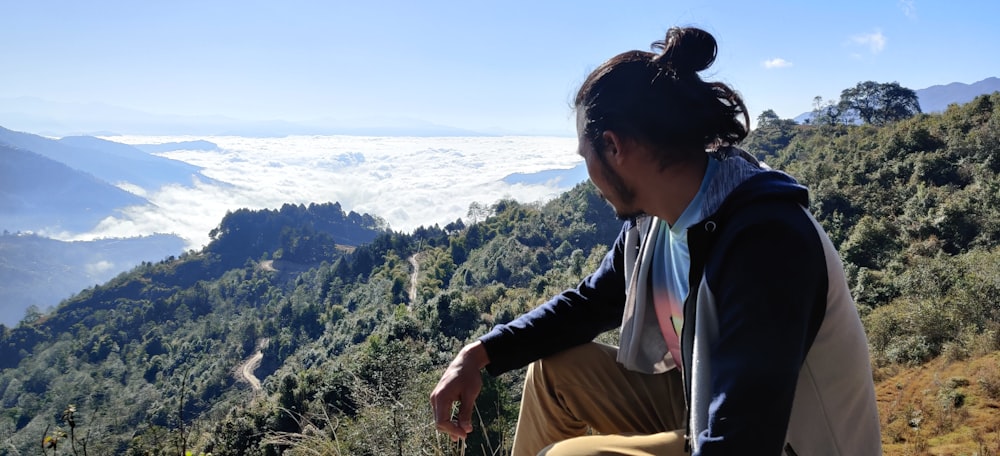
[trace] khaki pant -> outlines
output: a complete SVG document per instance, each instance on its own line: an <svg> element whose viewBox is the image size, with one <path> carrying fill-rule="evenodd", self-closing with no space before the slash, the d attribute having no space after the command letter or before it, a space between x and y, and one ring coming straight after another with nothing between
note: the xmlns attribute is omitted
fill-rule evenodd
<svg viewBox="0 0 1000 456"><path fill-rule="evenodd" d="M676 368L661 375L641 374L627 370L616 362L617 348L597 343L587 343L535 362L528 369L512 452L512 456L657 455L684 455L684 394L681 377Z"/></svg>

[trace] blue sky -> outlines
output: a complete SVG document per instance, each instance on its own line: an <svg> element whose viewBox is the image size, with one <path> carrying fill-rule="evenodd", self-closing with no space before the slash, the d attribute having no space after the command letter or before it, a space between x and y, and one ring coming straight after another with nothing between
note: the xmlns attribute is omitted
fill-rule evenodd
<svg viewBox="0 0 1000 456"><path fill-rule="evenodd" d="M97 102L159 114L218 115L239 119L304 121L407 117L459 128L503 130L518 133L574 133L569 101L588 72L604 60L624 50L646 49L672 25L697 25L715 34L721 45L717 62L703 77L729 83L742 93L753 116L770 107L785 119L810 110L815 96L836 100L841 90L862 81L895 82L914 89L952 82L971 83L1000 74L999 2L994 1L848 0L836 2L662 1L554 1L526 0L404 1L400 0L304 1L201 0L197 1L26 1L0 0L0 98L35 97L58 102Z"/></svg>

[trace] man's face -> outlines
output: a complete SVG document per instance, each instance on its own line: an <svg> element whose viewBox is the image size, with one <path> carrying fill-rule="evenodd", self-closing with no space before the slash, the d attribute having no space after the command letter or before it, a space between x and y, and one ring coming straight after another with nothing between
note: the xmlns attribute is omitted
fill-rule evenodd
<svg viewBox="0 0 1000 456"><path fill-rule="evenodd" d="M627 184L620 174L615 171L608 162L608 155L612 145L608 144L604 151L595 150L590 142L584 136L586 120L583 108L577 108L578 153L584 158L590 178L597 188L600 195L611 205L619 219L633 218L644 214L644 212L634 206L635 200L635 193Z"/></svg>

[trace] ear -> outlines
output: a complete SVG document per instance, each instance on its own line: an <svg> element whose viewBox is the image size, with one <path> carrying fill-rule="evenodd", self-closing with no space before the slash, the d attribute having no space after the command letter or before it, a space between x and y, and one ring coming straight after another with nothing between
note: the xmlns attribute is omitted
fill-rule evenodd
<svg viewBox="0 0 1000 456"><path fill-rule="evenodd" d="M617 164L620 165L624 160L627 154L627 145L622 137L612 130L605 130L602 135L605 143L605 150L602 152L609 154L609 158Z"/></svg>

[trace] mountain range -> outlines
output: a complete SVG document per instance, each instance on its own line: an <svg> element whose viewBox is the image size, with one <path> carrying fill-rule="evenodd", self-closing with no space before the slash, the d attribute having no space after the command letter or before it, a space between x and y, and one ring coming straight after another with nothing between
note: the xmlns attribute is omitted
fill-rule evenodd
<svg viewBox="0 0 1000 456"><path fill-rule="evenodd" d="M927 113L942 112L951 104L963 104L972 100L977 96L1000 91L1000 77L991 77L971 84L967 84L956 82L944 85L937 85L915 91L923 112Z"/></svg>
<svg viewBox="0 0 1000 456"><path fill-rule="evenodd" d="M0 229L4 233L0 240L0 323L15 324L29 307L48 308L88 286L104 282L144 261L156 261L183 252L184 240L174 234L166 234L126 239L66 242L48 238L89 231L106 218L116 215L125 207L150 204L143 194L153 192L166 185L195 185L197 181L225 185L201 174L200 168L183 162L153 155L140 147L156 151L198 148L216 148L214 144L204 141L134 147L93 137L79 136L54 139L0 127Z"/></svg>
<svg viewBox="0 0 1000 456"><path fill-rule="evenodd" d="M30 150L14 147L7 143L0 143L0 176L4 176L0 188L0 213L4 215L0 228L11 232L24 231L42 231L52 234L63 232L82 232L91 228L104 218L127 206L145 204L146 199L121 189L93 175L74 168L66 164Z"/></svg>
<svg viewBox="0 0 1000 456"><path fill-rule="evenodd" d="M262 137L279 137L291 135L419 136L482 136L488 133L441 125L417 119L387 116L358 119L321 119L305 122L292 122L281 120L262 120L248 121L219 116L189 116L156 114L99 103L73 103L57 102L31 97L0 98L0 125L24 131L31 131L50 136L83 135L100 136L113 136L118 134L179 136L186 135Z"/></svg>
<svg viewBox="0 0 1000 456"><path fill-rule="evenodd" d="M190 186L196 181L213 181L200 173L200 168L180 161L157 156L133 146L89 136L68 136L57 140L33 134L14 131L0 127L0 144L32 152L93 176L113 185L130 184L148 191L155 191L164 185L173 183Z"/></svg>

